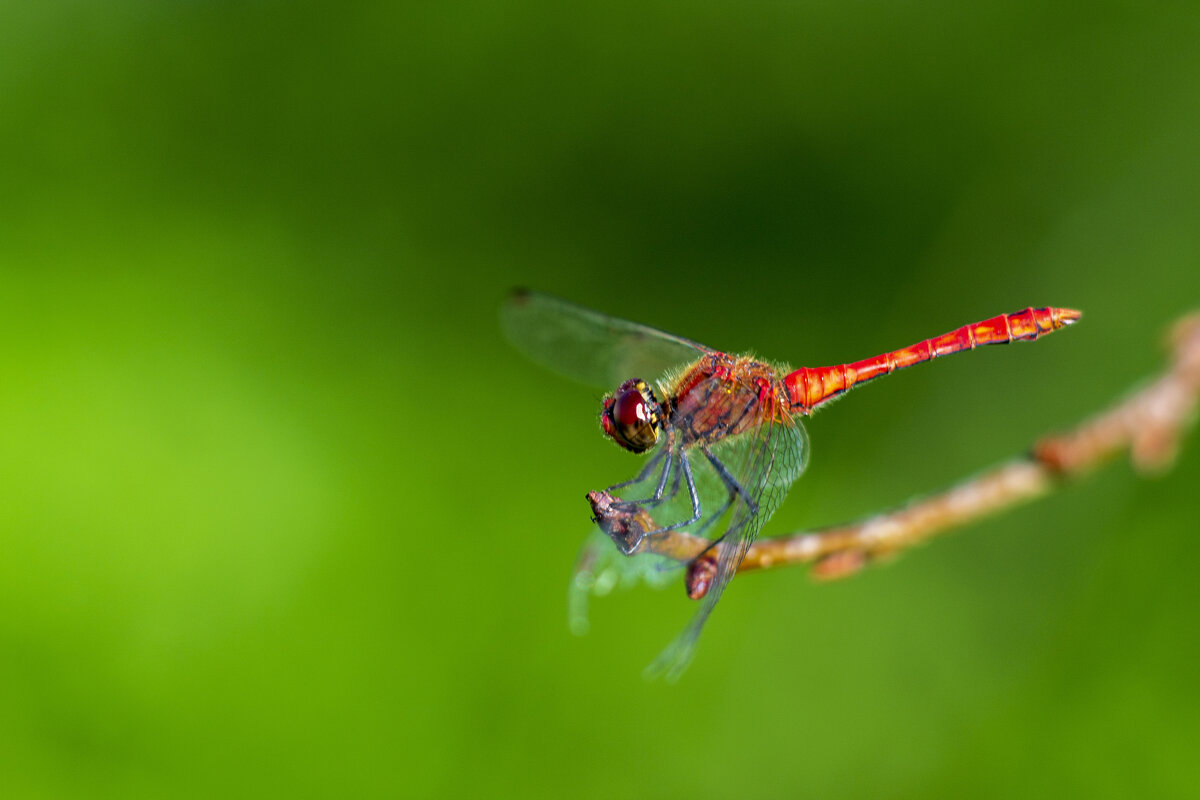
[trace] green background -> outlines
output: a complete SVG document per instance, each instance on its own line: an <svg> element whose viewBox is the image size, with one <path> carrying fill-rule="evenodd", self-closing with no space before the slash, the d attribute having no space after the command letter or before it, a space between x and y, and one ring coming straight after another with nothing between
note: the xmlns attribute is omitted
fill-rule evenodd
<svg viewBox="0 0 1200 800"><path fill-rule="evenodd" d="M1200 303L1200 14L1192 4L1004 2L396 3L335 6L270 2L8 3L0 14L0 789L6 797L425 796L674 797L1193 796L1200 791L1197 550L1199 449L1193 436L1174 471L1148 481L1116 462L1081 483L842 583L818 586L798 568L739 578L719 606L681 683L643 683L639 672L688 618L682 589L628 591L595 601L591 635L567 634L564 591L576 551L590 529L584 493L633 474L637 462L597 433L597 393L527 363L499 335L495 312L510 285L528 285L725 348L813 366L860 358L1027 304L1081 307L1085 321L1038 344L988 349L905 372L857 392L811 420L812 461L766 533L849 520L961 479L1100 408L1162 365L1161 337L1172 319Z"/></svg>

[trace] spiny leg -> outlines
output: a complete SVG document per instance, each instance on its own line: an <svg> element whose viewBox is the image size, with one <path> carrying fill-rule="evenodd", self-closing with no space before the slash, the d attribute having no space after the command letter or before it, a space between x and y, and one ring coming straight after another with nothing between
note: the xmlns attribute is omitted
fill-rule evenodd
<svg viewBox="0 0 1200 800"><path fill-rule="evenodd" d="M678 492L680 481L680 470L674 470L674 478L670 492L664 495L667 480L672 464L675 459L673 454L665 465L655 492L649 497L640 499L624 500L619 500L617 506L623 510L642 507L653 508L664 502L672 500Z"/></svg>
<svg viewBox="0 0 1200 800"><path fill-rule="evenodd" d="M643 507L653 507L661 502L670 500L678 494L681 473L687 478L694 514L693 519L680 524L689 524L699 516L699 502L690 464L681 450L672 453L672 448L664 448L647 464L636 478L617 485L613 488L632 485L647 480L660 460L666 458L654 496L639 500L625 501L612 496L611 489L587 494L592 507L595 521L626 555L634 553L649 529L655 524ZM666 481L672 470L672 465L677 457L680 461L680 468L674 470L675 477L670 494L664 498ZM659 532L680 527L676 525L669 528L659 528L648 532Z"/></svg>
<svg viewBox="0 0 1200 800"><path fill-rule="evenodd" d="M691 533L698 537L703 538L708 530L723 516L740 494L745 495L744 491L740 491L740 485L735 481L726 480L727 471L721 476L729 491L726 500L717 511L709 515L701 527ZM701 447L702 451L712 464L713 457L706 447ZM718 462L713 465L720 475L724 467Z"/></svg>
<svg viewBox="0 0 1200 800"><path fill-rule="evenodd" d="M661 497L656 499L652 497L642 501L630 501L633 506L642 506L646 508L652 508L657 507L660 503L669 502L675 498L679 492L683 470L678 468L674 473L671 487L668 493Z"/></svg>
<svg viewBox="0 0 1200 800"><path fill-rule="evenodd" d="M734 477L719 459L715 457L707 447L701 447L702 451L728 488L730 493L728 499L719 512L709 519L697 534L702 536L704 531L716 521L725 512L736 497L740 496L746 503L751 516L757 513L758 507L757 503ZM717 538L709 543L705 549L694 557L690 562L694 564L703 558L723 541L746 520L735 520L735 522Z"/></svg>
<svg viewBox="0 0 1200 800"><path fill-rule="evenodd" d="M702 539L706 536L707 532L717 521L721 519L732 504L736 494L730 493L725 501L719 509L708 517L704 522L692 535ZM721 536L715 541L710 543L705 549L690 560L688 564L695 564L717 544L725 537ZM666 569L666 566L661 566L660 570ZM671 567L678 566L677 564L670 564Z"/></svg>
<svg viewBox="0 0 1200 800"><path fill-rule="evenodd" d="M702 507L689 460L685 451L681 450L679 454L680 466L685 479L692 507L692 518L644 532L643 537L659 535L671 531L693 524L702 517Z"/></svg>
<svg viewBox="0 0 1200 800"><path fill-rule="evenodd" d="M655 455L650 458L636 477L610 486L605 491L610 493L616 490L640 483L645 481L656 468L658 464L669 452L669 448L663 447ZM669 461L664 469L669 469L670 462Z"/></svg>
<svg viewBox="0 0 1200 800"><path fill-rule="evenodd" d="M751 504L752 514L757 509L747 494L720 461L715 458L707 446L702 446L701 450L722 479L729 491L727 499L715 513L711 514L701 527L692 533L697 536L703 538L706 533L725 513L739 494L747 499ZM758 398L752 398L744 404L738 416L728 427L735 429L745 417L758 403ZM708 552L712 545L703 552Z"/></svg>
<svg viewBox="0 0 1200 800"><path fill-rule="evenodd" d="M703 538L709 529L715 524L717 520L721 519L727 510L729 509L737 495L731 491L722 505L717 511L709 515L705 522L695 531L691 533L698 537Z"/></svg>
<svg viewBox="0 0 1200 800"><path fill-rule="evenodd" d="M740 495L750 508L751 515L757 513L758 507L757 503L741 485L718 458L715 457L707 447L702 447L701 450L728 488L732 494Z"/></svg>
<svg viewBox="0 0 1200 800"><path fill-rule="evenodd" d="M718 458L712 454L708 447L700 447L701 450L729 490L729 495L721 507L707 519L696 535L701 536L728 510L736 497L740 496L746 503L751 515L757 514L758 504L741 485ZM681 469L686 479L692 505L693 515L690 519L681 521L646 532L644 536L658 535L694 524L702 517L702 509L691 467L686 452L681 450L679 457ZM712 542L698 558L706 553L726 538L730 531L726 531L722 536Z"/></svg>

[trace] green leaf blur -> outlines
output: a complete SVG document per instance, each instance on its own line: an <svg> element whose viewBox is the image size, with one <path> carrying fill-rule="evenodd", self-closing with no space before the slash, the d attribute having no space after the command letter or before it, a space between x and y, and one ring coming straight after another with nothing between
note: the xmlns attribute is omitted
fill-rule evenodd
<svg viewBox="0 0 1200 800"><path fill-rule="evenodd" d="M1082 308L1082 323L1037 343L959 355L861 388L810 421L811 463L765 534L853 519L963 478L1096 411L1160 366L1165 327L1200 302L1200 18L1194 4L982 2L412 3L169 2L7 3L0 15L0 788L4 798L95 797L1186 797L1200 786L1197 544L1200 441L1188 441L1174 470L1150 480L1117 462L1070 488L838 584L814 585L799 568L744 577L730 586L679 685L644 684L641 671L690 614L681 585L595 599L588 637L567 633L565 584L590 528L585 493L633 475L638 461L601 438L596 393L525 362L500 336L496 309L510 286L526 285L723 348L813 366L859 358L1028 304Z"/></svg>

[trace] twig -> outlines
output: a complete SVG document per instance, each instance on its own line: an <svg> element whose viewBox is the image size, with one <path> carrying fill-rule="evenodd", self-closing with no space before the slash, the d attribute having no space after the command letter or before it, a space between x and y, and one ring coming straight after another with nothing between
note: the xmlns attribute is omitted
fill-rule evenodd
<svg viewBox="0 0 1200 800"><path fill-rule="evenodd" d="M1028 455L1011 460L950 489L854 523L760 540L749 549L739 571L799 564L813 564L812 575L823 580L844 577L877 560L927 540L953 528L1047 494L1065 481L1080 475L1127 449L1135 468L1144 472L1165 470L1172 463L1183 435L1194 417L1200 390L1200 312L1179 319L1170 338L1173 359L1165 373L1107 410L1064 433L1048 436L1037 442ZM678 531L646 538L641 544L646 550L684 562L693 560L709 546L708 540ZM610 515L609 522L651 529L652 521L630 515L619 520ZM602 493L595 493L600 503L606 499Z"/></svg>

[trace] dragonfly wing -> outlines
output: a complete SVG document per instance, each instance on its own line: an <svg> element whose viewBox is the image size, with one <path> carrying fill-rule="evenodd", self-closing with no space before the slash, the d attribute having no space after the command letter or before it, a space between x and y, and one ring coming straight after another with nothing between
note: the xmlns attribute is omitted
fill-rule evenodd
<svg viewBox="0 0 1200 800"><path fill-rule="evenodd" d="M708 590L692 619L681 633L645 671L648 679L663 675L667 680L675 680L687 666L702 628L760 531L784 499L790 487L806 466L809 447L806 433L800 423L787 416L775 419L763 419L750 431L732 438L713 448L713 454L745 492L737 497L721 541L716 546L716 569Z"/></svg>
<svg viewBox="0 0 1200 800"><path fill-rule="evenodd" d="M594 528L580 552L568 589L568 624L571 631L578 635L586 634L589 628L589 600L591 596L604 596L617 589L630 589L641 584L660 589L676 581L683 567L677 561L651 553L641 552L632 557L623 554L606 533Z"/></svg>
<svg viewBox="0 0 1200 800"><path fill-rule="evenodd" d="M512 343L534 361L584 383L610 390L628 378L655 379L672 367L688 363L711 351L701 344L643 325L609 316L548 295L519 289L502 306L500 314L501 327Z"/></svg>

